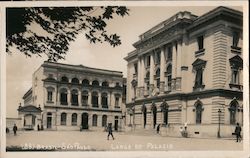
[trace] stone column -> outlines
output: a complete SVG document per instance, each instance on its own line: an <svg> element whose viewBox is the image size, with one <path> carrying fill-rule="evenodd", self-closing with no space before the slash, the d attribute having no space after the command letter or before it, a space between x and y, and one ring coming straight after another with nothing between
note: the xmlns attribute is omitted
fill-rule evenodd
<svg viewBox="0 0 250 158"><path fill-rule="evenodd" d="M137 84L137 91L136 95L139 99L141 96L140 90L141 84L141 72L142 70L141 65L141 61L139 57L138 62L138 71Z"/></svg>
<svg viewBox="0 0 250 158"><path fill-rule="evenodd" d="M174 91L175 91L176 87L176 81L177 67L177 51L178 47L177 49L178 46L175 41L173 44L173 51L172 66L172 77L171 90Z"/></svg>
<svg viewBox="0 0 250 158"><path fill-rule="evenodd" d="M81 126L81 120L82 122L81 116L82 118L82 113L77 113L77 126Z"/></svg>
<svg viewBox="0 0 250 158"><path fill-rule="evenodd" d="M82 106L82 91L80 89L78 92L78 106Z"/></svg>
<svg viewBox="0 0 250 158"><path fill-rule="evenodd" d="M71 126L71 121L72 113L65 113L67 114L66 117L67 121L66 119L66 126Z"/></svg>
<svg viewBox="0 0 250 158"><path fill-rule="evenodd" d="M152 92L154 88L154 73L155 75L154 70L155 65L154 62L154 56L153 55L155 54L151 54L150 59L150 90L149 94L152 95Z"/></svg>
<svg viewBox="0 0 250 158"><path fill-rule="evenodd" d="M57 97L56 105L60 105L61 104L60 99L61 99L60 96L60 91L58 91L57 95L56 93Z"/></svg>
<svg viewBox="0 0 250 158"><path fill-rule="evenodd" d="M113 98L112 92L108 93L107 100L108 98L108 107L109 109L113 109L114 107L114 103L112 98Z"/></svg>
<svg viewBox="0 0 250 158"><path fill-rule="evenodd" d="M165 52L164 53L165 49L163 46L161 49L161 53L160 68L160 93L162 94L164 93L165 85L165 73L166 67Z"/></svg>
<svg viewBox="0 0 250 158"><path fill-rule="evenodd" d="M182 41L179 41L178 44L177 49L178 47L177 52L177 66L176 71L177 69L176 78L176 90L179 90L177 91L181 90L181 62L182 58L181 60L182 54Z"/></svg>
<svg viewBox="0 0 250 158"><path fill-rule="evenodd" d="M67 94L67 98L68 106L71 106L71 92L68 88Z"/></svg>
<svg viewBox="0 0 250 158"><path fill-rule="evenodd" d="M142 57L141 60L141 82L140 80L141 84L141 95L143 98L144 94L145 82L144 83L145 73L145 64L144 57Z"/></svg>
<svg viewBox="0 0 250 158"><path fill-rule="evenodd" d="M98 107L101 108L102 108L101 99L101 92L98 92Z"/></svg>
<svg viewBox="0 0 250 158"><path fill-rule="evenodd" d="M88 106L91 107L92 107L91 99L92 99L91 91L88 91Z"/></svg>

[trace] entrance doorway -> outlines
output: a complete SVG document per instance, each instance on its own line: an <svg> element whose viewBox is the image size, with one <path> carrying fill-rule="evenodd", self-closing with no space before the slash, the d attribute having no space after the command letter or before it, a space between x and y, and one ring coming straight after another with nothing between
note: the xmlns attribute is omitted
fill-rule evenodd
<svg viewBox="0 0 250 158"><path fill-rule="evenodd" d="M115 116L115 120L114 129L116 131L118 131L118 122L119 124L118 116Z"/></svg>
<svg viewBox="0 0 250 158"><path fill-rule="evenodd" d="M47 129L51 129L52 127L52 113L48 112L50 113L47 113Z"/></svg>
<svg viewBox="0 0 250 158"><path fill-rule="evenodd" d="M82 124L81 122L82 129L88 129L89 128L88 123L88 113L83 113L82 116Z"/></svg>

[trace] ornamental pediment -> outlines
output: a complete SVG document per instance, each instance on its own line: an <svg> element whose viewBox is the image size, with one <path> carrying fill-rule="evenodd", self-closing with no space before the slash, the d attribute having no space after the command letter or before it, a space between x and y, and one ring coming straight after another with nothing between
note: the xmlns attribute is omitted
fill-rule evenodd
<svg viewBox="0 0 250 158"><path fill-rule="evenodd" d="M193 67L204 66L205 66L207 61L203 60L198 58L199 59L197 59L192 63Z"/></svg>
<svg viewBox="0 0 250 158"><path fill-rule="evenodd" d="M229 59L230 65L234 67L241 67L242 69L243 65L243 61L242 58L238 55L235 56Z"/></svg>

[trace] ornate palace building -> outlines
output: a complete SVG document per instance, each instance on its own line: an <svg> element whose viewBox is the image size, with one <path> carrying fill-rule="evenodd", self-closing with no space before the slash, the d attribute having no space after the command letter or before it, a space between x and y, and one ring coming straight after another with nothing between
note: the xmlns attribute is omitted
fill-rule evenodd
<svg viewBox="0 0 250 158"><path fill-rule="evenodd" d="M152 129L159 124L163 124L161 131L161 135L176 136L180 136L180 127L186 125L189 137L231 137L237 122L242 126L243 120L242 89L243 81L242 68L243 70L242 47L242 32L243 14L239 11L224 7L219 7L199 17L187 11L180 12L159 24L141 35L139 41L133 44L136 49L128 54L124 59L128 62L127 71L127 98L126 103L127 111L127 125L139 129L141 128Z"/></svg>
<svg viewBox="0 0 250 158"><path fill-rule="evenodd" d="M71 65L48 62L44 62L38 70L33 75L32 88L23 96L24 102L24 106L20 105L18 111L23 127L27 129L37 129L37 124L45 129L58 130L71 130L90 129L92 130L99 129L103 130L107 123L112 123L115 130L120 130L123 122L122 111L125 106L123 103L124 97L123 89L124 81L122 72L91 68L80 65Z"/></svg>

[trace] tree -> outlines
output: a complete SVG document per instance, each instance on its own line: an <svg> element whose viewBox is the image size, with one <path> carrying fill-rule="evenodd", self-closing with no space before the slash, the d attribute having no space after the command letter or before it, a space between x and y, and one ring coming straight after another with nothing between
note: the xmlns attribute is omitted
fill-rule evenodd
<svg viewBox="0 0 250 158"><path fill-rule="evenodd" d="M15 47L27 56L38 55L38 56L47 55L49 61L56 61L60 59L64 59L69 47L69 43L75 40L77 34L83 33L91 43L101 42L108 42L111 46L115 47L121 44L120 36L115 33L108 33L106 29L108 20L113 19L114 16L123 17L129 14L129 9L122 6L107 6L103 7L42 7L20 8L6 8L6 37L7 41L6 46L6 52L12 54L10 47ZM33 27L36 26L36 31Z"/></svg>

